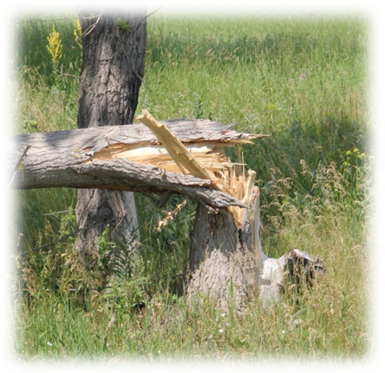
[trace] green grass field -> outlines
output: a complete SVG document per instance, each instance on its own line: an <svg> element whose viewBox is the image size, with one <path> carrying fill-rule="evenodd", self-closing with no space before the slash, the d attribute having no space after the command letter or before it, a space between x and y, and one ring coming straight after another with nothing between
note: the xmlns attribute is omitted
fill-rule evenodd
<svg viewBox="0 0 385 373"><path fill-rule="evenodd" d="M184 280L177 275L186 269L195 202L191 200L172 223L159 233L152 229L182 198L174 196L161 212L145 196L137 195L142 248L140 260L133 264L123 255L121 265L106 283L104 268L89 274L82 269L72 248L74 242L76 191L64 189L18 191L15 196L17 224L15 256L14 301L15 328L14 351L22 359L46 360L78 358L139 359L227 358L249 360L292 358L349 360L362 359L369 349L369 249L366 242L370 222L369 218L372 152L369 144L367 57L367 28L364 19L341 16L308 18L304 15L289 18L164 16L160 12L148 18L148 33L145 80L152 93L142 84L138 112L145 106L157 119L188 118L207 118L227 124L235 122L237 130L272 135L228 154L234 157L241 150L248 167L255 170L262 195L263 244L266 255L277 257L295 247L321 256L328 267L326 275L313 291L300 296L287 292L280 303L267 312L257 303L251 303L246 316L222 312L209 303L199 310L188 308L183 294ZM17 107L14 119L16 133L76 129L76 121L81 50L74 40L75 14L34 19L25 17L16 24L18 43L15 51L17 64L14 97ZM46 45L53 23L63 41L63 56L58 65L53 67ZM46 248L34 249L55 242Z"/></svg>

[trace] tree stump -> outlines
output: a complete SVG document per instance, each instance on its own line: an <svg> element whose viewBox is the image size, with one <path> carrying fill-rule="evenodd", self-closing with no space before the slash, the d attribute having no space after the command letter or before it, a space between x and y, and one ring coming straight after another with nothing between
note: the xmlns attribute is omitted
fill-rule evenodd
<svg viewBox="0 0 385 373"><path fill-rule="evenodd" d="M226 309L232 304L238 311L244 307L246 301L255 295L258 287L258 279L260 274L261 262L250 245L250 233L247 228L249 224L244 224L239 231L236 227L232 215L227 211L223 209L219 211L199 203L196 214L196 218L192 238L189 263L191 274L188 286L188 300L190 304L200 298L206 298L216 302L218 308Z"/></svg>
<svg viewBox="0 0 385 373"><path fill-rule="evenodd" d="M260 231L259 188L254 185L241 226L237 228L232 214L224 209L217 209L198 203L194 228L192 233L189 262L190 274L187 290L188 303L192 306L205 300L215 303L218 309L228 311L231 307L241 313L250 301L258 299L264 308L268 308L273 304L278 302L285 287L285 281L295 282L298 290L305 286L312 286L318 275L323 275L327 268L318 256L314 257L303 251L296 249L291 250L279 258L270 258L263 253Z"/></svg>

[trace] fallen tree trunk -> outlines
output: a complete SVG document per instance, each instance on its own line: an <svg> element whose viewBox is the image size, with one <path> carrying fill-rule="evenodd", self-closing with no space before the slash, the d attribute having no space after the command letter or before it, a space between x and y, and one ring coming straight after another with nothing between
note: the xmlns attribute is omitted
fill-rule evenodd
<svg viewBox="0 0 385 373"><path fill-rule="evenodd" d="M9 170L13 173L12 187L21 189L63 187L82 188L97 188L143 192L163 193L168 190L185 195L216 207L245 206L241 201L229 194L212 189L213 184L212 180L204 179L187 174L182 174L168 153L161 145L157 137L143 124L126 126L102 127L53 132L16 135L10 140L13 149L9 162ZM225 158L220 147L243 143L249 143L251 139L264 136L239 133L219 123L205 120L172 120L163 122L186 146L192 154L196 155L207 169L221 169L225 165L232 166Z"/></svg>

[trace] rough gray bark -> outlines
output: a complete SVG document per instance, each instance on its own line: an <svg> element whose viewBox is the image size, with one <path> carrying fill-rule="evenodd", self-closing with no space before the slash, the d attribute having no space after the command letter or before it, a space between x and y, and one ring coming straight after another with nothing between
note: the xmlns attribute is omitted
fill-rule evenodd
<svg viewBox="0 0 385 373"><path fill-rule="evenodd" d="M80 12L80 19L82 31L83 58L80 79L80 95L78 117L78 128L109 125L119 125L132 123L138 100L139 89L144 72L144 64L146 33L146 14L143 9L137 10L128 9L119 13L103 12L94 17L90 12ZM112 228L111 240L118 241L135 249L136 243L139 239L134 196L130 193L119 191L90 190L86 189L78 191L78 201L76 209L79 228L83 229L78 237L76 243L76 247L81 257L86 261L98 256L98 245L94 242L102 233L108 222ZM95 228L84 229L91 226Z"/></svg>
<svg viewBox="0 0 385 373"><path fill-rule="evenodd" d="M259 285L263 259L256 244L253 219L254 215L249 218L249 213L253 213L253 207L258 197L258 188L254 187L252 202L244 218L242 226L237 229L232 215L225 209L217 210L198 204L194 228L192 233L189 264L191 277L188 286L188 301L192 304L203 297L215 302L218 308L225 310L232 306L239 311L243 309L247 301L255 297Z"/></svg>
<svg viewBox="0 0 385 373"><path fill-rule="evenodd" d="M144 73L144 65L146 34L146 14L145 9L129 9L117 12L110 12L104 11L94 16L89 12L79 12L82 31L82 47L83 51L82 64L82 69L80 77L80 95L78 117L78 128L83 128L95 126L118 125L132 123L137 105L138 99L138 93Z"/></svg>

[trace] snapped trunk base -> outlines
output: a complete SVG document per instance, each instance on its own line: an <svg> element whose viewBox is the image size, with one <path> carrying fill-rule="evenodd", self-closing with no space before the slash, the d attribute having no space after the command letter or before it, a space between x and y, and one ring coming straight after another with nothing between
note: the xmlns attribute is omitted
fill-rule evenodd
<svg viewBox="0 0 385 373"><path fill-rule="evenodd" d="M191 239L189 266L190 270L190 276L187 288L187 299L190 306L208 301L216 304L217 309L228 311L230 307L241 313L251 301L258 300L266 308L279 301L286 282L295 283L299 292L303 286L311 286L319 275L323 275L327 269L318 256L314 257L303 251L296 249L291 250L279 258L270 258L263 253L260 232L259 192L257 187L253 187L253 192L250 199L249 207L245 213L241 227L237 228L232 215L226 209L216 209L200 203L197 208L196 219Z"/></svg>

